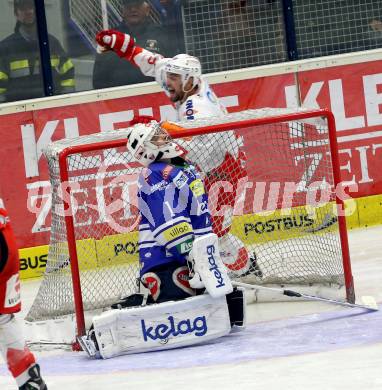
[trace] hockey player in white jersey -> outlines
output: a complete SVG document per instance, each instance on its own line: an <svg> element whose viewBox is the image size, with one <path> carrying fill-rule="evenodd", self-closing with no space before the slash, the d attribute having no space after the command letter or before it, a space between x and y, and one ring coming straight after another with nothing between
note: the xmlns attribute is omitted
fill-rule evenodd
<svg viewBox="0 0 382 390"><path fill-rule="evenodd" d="M79 338L79 342L89 355L107 358L123 354L185 346L210 340L228 334L233 326L237 329L244 327L245 315L245 304L243 291L233 287L219 254L218 237L212 231L208 200L203 181L197 168L185 158L186 151L174 142L156 121L132 126L128 136L127 148L135 160L143 166L138 181L138 207L140 211L139 240L140 281L149 293L136 293L111 306L114 309L93 318L93 327L88 336Z"/></svg>
<svg viewBox="0 0 382 390"><path fill-rule="evenodd" d="M255 252L249 253L243 243L234 235L230 233L233 210L237 194L237 184L240 179L247 175L245 168L246 156L240 149L243 145L242 138L237 136L233 131L223 133L213 133L200 136L187 141L179 140L179 144L185 147L189 151L188 158L199 166L206 175L206 186L208 191L214 183L226 181L232 184L233 192L226 192L222 187L218 193L216 215L212 216L213 231L218 235L223 263L238 277L249 273L261 277L262 273L257 263ZM225 115L227 111L216 96L202 74L200 61L195 57L185 54L179 54L172 58L165 58L135 45L133 37L115 30L105 30L97 34L96 41L103 50L112 50L119 56L139 67L143 74L154 77L169 98L174 104L179 122L197 119Z"/></svg>

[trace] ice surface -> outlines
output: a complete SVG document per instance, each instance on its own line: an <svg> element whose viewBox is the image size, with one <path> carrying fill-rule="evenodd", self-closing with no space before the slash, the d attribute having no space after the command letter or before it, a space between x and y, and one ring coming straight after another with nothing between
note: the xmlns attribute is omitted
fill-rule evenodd
<svg viewBox="0 0 382 390"><path fill-rule="evenodd" d="M291 390L306 389L345 390L382 389L382 312L365 312L359 309L350 309L318 302L260 303L248 306L249 323L246 330L207 344L174 350L125 356L107 360L90 360L82 353L58 350L54 351L35 351L50 390L59 389L73 390L82 389L102 390L137 389L153 390L246 389L284 389ZM348 232L357 297L373 295L381 307L382 297L382 226ZM37 282L24 282L23 286L24 312L32 301L37 288ZM0 364L0 390L17 389L4 364Z"/></svg>

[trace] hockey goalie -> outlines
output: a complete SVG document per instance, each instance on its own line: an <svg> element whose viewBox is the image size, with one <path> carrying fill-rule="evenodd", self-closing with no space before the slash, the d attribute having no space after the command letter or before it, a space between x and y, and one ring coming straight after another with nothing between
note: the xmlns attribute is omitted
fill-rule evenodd
<svg viewBox="0 0 382 390"><path fill-rule="evenodd" d="M240 329L245 326L245 305L244 292L233 287L219 254L218 237L212 232L211 217L208 206L208 197L199 172L193 163L187 159L187 151L173 141L166 131L156 121L134 124L128 133L127 148L137 162L143 166L138 181L138 204L140 212L139 239L140 282L143 287L142 292L129 296L113 305L111 309L94 318L92 327L88 335L78 338L81 345L90 356L110 358L118 355L186 346L211 340L228 334L233 328Z"/></svg>

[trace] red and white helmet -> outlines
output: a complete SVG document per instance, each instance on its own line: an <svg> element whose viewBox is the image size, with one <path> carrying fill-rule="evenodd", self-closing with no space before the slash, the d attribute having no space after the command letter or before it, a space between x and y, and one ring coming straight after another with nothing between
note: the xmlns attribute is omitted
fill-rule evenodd
<svg viewBox="0 0 382 390"><path fill-rule="evenodd" d="M182 84L184 90L184 87L190 78L193 77L193 84L191 89L198 85L201 81L201 77L202 73L201 66L199 59L195 57L191 56L187 54L179 54L174 57L168 60L166 64L164 69L166 73L172 73L181 75Z"/></svg>
<svg viewBox="0 0 382 390"><path fill-rule="evenodd" d="M131 127L127 137L127 148L133 155L136 161L145 166L147 166L157 160L164 159L168 159L185 155L187 152L172 140L170 136L160 125L157 121L153 120L148 123L138 123Z"/></svg>

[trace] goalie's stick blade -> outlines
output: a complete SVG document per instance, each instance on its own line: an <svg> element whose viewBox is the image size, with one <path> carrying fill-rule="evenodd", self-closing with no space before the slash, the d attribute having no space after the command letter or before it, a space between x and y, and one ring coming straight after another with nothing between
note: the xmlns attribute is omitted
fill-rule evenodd
<svg viewBox="0 0 382 390"><path fill-rule="evenodd" d="M376 304L370 306L367 304L363 305L359 304L346 302L338 300L320 297L301 293L294 291L268 287L239 282L232 282L233 286L243 287L247 289L258 290L266 290L276 292L291 297L296 297L314 301L319 301L342 306L357 308L364 309L370 311L377 311L379 310Z"/></svg>

